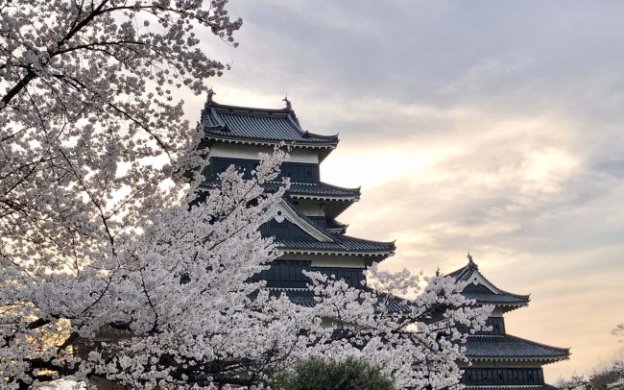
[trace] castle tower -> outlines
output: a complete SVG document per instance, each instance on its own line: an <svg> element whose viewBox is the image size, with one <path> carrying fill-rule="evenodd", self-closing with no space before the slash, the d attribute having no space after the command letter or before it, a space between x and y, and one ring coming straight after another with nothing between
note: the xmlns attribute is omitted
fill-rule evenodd
<svg viewBox="0 0 624 390"><path fill-rule="evenodd" d="M504 320L504 313L529 305L529 295L518 295L503 290L495 286L482 274L470 255L467 256L469 260L467 265L449 274L458 281L466 283L462 293L466 298L473 299L479 304L495 306L493 311L487 322L492 330L479 332L469 337L466 346L466 354L472 365L464 368L462 382L468 390L487 390L555 389L545 383L542 366L548 364L569 358L569 349L553 347L524 339L507 333Z"/></svg>
<svg viewBox="0 0 624 390"><path fill-rule="evenodd" d="M205 174L208 187L218 174L232 164L250 173L258 163L258 152L270 152L283 141L291 147L290 160L281 165L282 175L290 178L291 186L280 203L270 214L260 230L264 237L273 236L284 254L272 263L270 268L257 276L267 282L267 287L276 295L285 292L293 302L308 306L315 305L313 295L306 287L308 280L301 271L311 270L333 275L344 280L354 287L361 287L364 280L363 271L374 262L381 261L395 253L395 243L373 241L352 237L346 234L347 226L337 220L341 213L360 198L360 189L339 187L322 181L320 171L321 162L337 147L339 137L315 134L303 129L287 98L285 108L272 109L244 107L219 104L213 100L214 93L210 92L201 115L201 121L205 136L203 142L209 149L209 165ZM509 293L495 286L480 273L477 265L470 256L468 265L448 275L466 284L461 294L480 303L496 307L488 321L493 330L480 332L469 337L466 347L471 366L465 367L462 381L469 390L539 390L552 388L544 383L543 365L568 358L569 350L541 344L507 334L503 314L529 304L529 296ZM281 183L275 182L264 185L268 191L275 190ZM392 310L401 311L402 307L398 304Z"/></svg>
<svg viewBox="0 0 624 390"><path fill-rule="evenodd" d="M337 220L341 213L360 198L360 188L345 188L323 182L320 173L320 164L337 145L339 140L337 135L326 136L312 133L302 128L288 99L284 99L287 107L276 109L254 108L225 105L214 102L212 90L201 114L201 121L205 133L204 144L209 147L209 166L204 174L209 182L232 164L250 173L258 163L258 152L272 152L273 148L283 142L290 146L290 159L281 165L282 175L290 178L291 185L281 202L261 227L262 236L273 236L279 245L283 255L257 277L267 281L267 287L277 294L285 291L292 301L307 306L314 305L313 294L305 287L309 280L303 275L302 270L311 270L333 275L344 280L354 287L360 287L364 279L363 270L374 262L380 261L393 254L395 249L394 243L373 241L352 237L346 234L347 226ZM274 190L280 184L276 182L265 185L268 191Z"/></svg>

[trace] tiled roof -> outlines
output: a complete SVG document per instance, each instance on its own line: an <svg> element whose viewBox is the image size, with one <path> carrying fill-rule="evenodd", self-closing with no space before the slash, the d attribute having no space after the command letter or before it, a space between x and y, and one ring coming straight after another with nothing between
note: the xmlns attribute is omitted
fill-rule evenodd
<svg viewBox="0 0 624 390"><path fill-rule="evenodd" d="M359 201L360 193L360 188L345 188L321 182L317 183L292 183L286 194L287 197L293 199L307 199L323 201L323 207L328 218L335 218L343 212L356 201Z"/></svg>
<svg viewBox="0 0 624 390"><path fill-rule="evenodd" d="M291 183L290 187L286 194L296 198L300 197L319 198L355 198L355 200L359 199L360 193L360 188L345 188L322 182L317 183ZM272 182L266 184L265 187L269 190L275 189L281 186L281 183Z"/></svg>
<svg viewBox="0 0 624 390"><path fill-rule="evenodd" d="M553 347L506 334L507 335L475 335L469 336L466 346L466 356L472 360L487 360L492 359L501 360L527 360L554 361L566 359L569 355L569 349Z"/></svg>
<svg viewBox="0 0 624 390"><path fill-rule="evenodd" d="M505 305L503 304L518 305L526 305L529 301L529 295L520 295L507 292L499 289L500 293L495 293L485 287L486 286L469 284L462 291L463 296L469 299L473 299L482 304Z"/></svg>
<svg viewBox="0 0 624 390"><path fill-rule="evenodd" d="M329 218L334 218L338 216L352 204L360 199L360 188L345 188L321 182L317 183L291 183L290 187L286 194L286 198L301 199L308 199L326 201L324 207ZM263 187L269 192L277 190L282 185L281 182L266 182ZM213 178L203 182L201 187L204 189L219 185L219 181Z"/></svg>
<svg viewBox="0 0 624 390"><path fill-rule="evenodd" d="M479 284L468 283L464 288L462 295L469 299L473 299L482 304L490 304L504 306L522 306L528 304L531 295L521 295L508 292L497 287L492 283L480 272L477 264L469 256L469 261L467 265L447 275L453 277L458 281L467 282L476 273L482 279L492 286L497 291L492 291L489 287Z"/></svg>
<svg viewBox="0 0 624 390"><path fill-rule="evenodd" d="M276 236L276 240L282 250L286 252L331 252L344 253L349 252L354 255L381 255L386 256L394 253L396 248L394 242L380 242L361 239L345 235L329 234L335 240L332 242L311 241L291 240L281 240Z"/></svg>
<svg viewBox="0 0 624 390"><path fill-rule="evenodd" d="M477 264L473 262L472 258L470 258L469 263L465 266L459 269L448 274L448 276L454 277L456 280L461 281L466 281L472 273L473 271L477 271L477 273L479 269Z"/></svg>
<svg viewBox="0 0 624 390"><path fill-rule="evenodd" d="M394 242L381 242L357 238L341 234L331 233L327 231L322 232L333 240L331 241L303 240L285 239L275 234L275 240L281 250L288 253L296 252L311 253L326 252L337 253L356 256L379 256L386 257L394 254L396 247ZM285 203L296 213L298 218L300 218L312 226L318 226L315 222L303 213L286 198Z"/></svg>
<svg viewBox="0 0 624 390"><path fill-rule="evenodd" d="M306 145L310 147L325 148L334 148L339 140L337 135L328 136L311 133L301 128L294 112L289 106L283 109L272 109L243 107L218 104L209 98L202 111L201 121L208 137L221 140L236 139L243 140L264 141L271 143L283 141L297 145Z"/></svg>

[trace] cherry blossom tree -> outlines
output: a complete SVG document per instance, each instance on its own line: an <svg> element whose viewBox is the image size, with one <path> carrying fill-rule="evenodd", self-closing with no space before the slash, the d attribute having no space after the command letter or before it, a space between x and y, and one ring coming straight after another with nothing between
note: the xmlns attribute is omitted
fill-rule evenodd
<svg viewBox="0 0 624 390"><path fill-rule="evenodd" d="M611 370L611 375L616 376L616 380L608 384L608 389L620 390L624 389L624 359L619 359L613 363ZM618 342L622 343L622 337L624 337L624 323L620 323L610 332L615 336L619 338Z"/></svg>
<svg viewBox="0 0 624 390"><path fill-rule="evenodd" d="M203 203L195 202L207 151L200 145L201 133L183 120L183 102L173 98L182 92L205 93L207 77L219 76L226 67L199 50L198 34L204 30L235 46L233 34L242 24L229 18L224 0L93 0L0 0L0 388L25 389L63 376L88 381L103 378L134 388L218 388L223 385L262 386L273 372L288 369L296 360L319 356L336 360L363 359L393 378L397 387L440 388L456 384L461 373L455 363L463 358L462 343L466 335L457 329L480 329L488 309L474 307L457 293L461 287L446 277L431 277L421 291L421 279L406 272L391 274L372 268L370 279L376 281L365 289L354 289L343 282L313 273L307 274L318 305L309 309L269 293L262 282L249 282L280 253L270 238L262 238L257 230L265 213L279 201L284 189L268 194L261 188L266 181L275 180L285 152L266 155L250 180L232 168L220 175L220 185L206 192Z"/></svg>
<svg viewBox="0 0 624 390"><path fill-rule="evenodd" d="M616 352L611 362L597 366L592 369L592 373L586 376L580 375L575 375L571 378L560 381L558 388L565 390L620 390L624 389L624 358L622 358L622 351L621 349ZM612 329L611 334L619 338L618 342L621 343L624 335L624 323L619 323Z"/></svg>

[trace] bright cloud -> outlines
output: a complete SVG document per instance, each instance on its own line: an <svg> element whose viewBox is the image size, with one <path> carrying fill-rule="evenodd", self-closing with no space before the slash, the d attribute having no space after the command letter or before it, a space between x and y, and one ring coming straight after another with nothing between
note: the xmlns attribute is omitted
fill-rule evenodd
<svg viewBox="0 0 624 390"><path fill-rule="evenodd" d="M572 349L571 361L546 366L547 380L589 370L601 358L607 361L614 349L610 328L623 320L624 296L621 288L624 227L624 88L623 28L624 4L616 2L474 2L450 1L420 2L320 1L242 1L232 3L233 13L245 19L238 49L212 44L207 48L233 67L223 78L214 81L218 101L241 105L278 107L287 92L305 129L326 134L340 133L341 145L323 164L322 178L329 182L346 186L362 186L362 200L340 217L352 234L380 240L397 240L398 252L384 267L451 271L465 264L464 253L470 250L492 282L515 293L532 293L531 306L509 315L511 333ZM204 97L186 98L189 119L197 121Z"/></svg>

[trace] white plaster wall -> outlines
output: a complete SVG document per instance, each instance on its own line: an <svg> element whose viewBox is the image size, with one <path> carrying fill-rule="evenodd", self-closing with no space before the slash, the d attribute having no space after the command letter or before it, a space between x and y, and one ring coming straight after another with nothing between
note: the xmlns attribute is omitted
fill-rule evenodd
<svg viewBox="0 0 624 390"><path fill-rule="evenodd" d="M258 159L258 153L270 153L274 150L272 147L251 145L233 144L219 143L220 144L215 144L210 148L209 155L211 157L235 158L248 159ZM295 149L290 152L290 157L289 162L312 163L319 163L318 151L307 149Z"/></svg>
<svg viewBox="0 0 624 390"><path fill-rule="evenodd" d="M325 216L325 212L318 201L304 200L299 200L296 205L296 206L301 212L307 216Z"/></svg>
<svg viewBox="0 0 624 390"><path fill-rule="evenodd" d="M364 259L354 256L323 255L309 255L289 254L284 256L283 260L299 260L312 261L312 266L325 267L333 267L356 268L365 268L366 266Z"/></svg>

